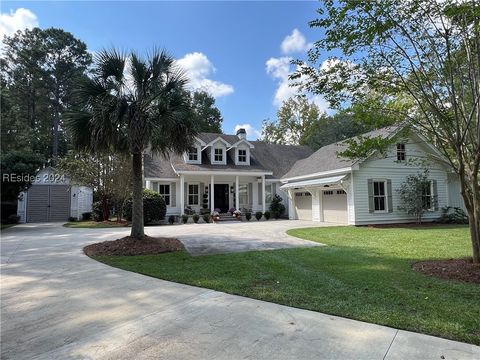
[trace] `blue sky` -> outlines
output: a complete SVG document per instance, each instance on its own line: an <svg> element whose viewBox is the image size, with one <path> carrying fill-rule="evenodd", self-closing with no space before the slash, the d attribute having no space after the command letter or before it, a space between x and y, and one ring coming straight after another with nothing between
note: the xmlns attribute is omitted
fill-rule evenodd
<svg viewBox="0 0 480 360"><path fill-rule="evenodd" d="M105 1L101 2L83 1L78 2L64 1L3 1L0 31L7 34L16 29L38 25L42 28L53 27L63 28L85 42L91 51L113 46L124 49L134 49L140 52L150 49L155 45L165 48L174 55L189 72L192 88L204 88L213 94L224 117L224 132L233 133L237 125L246 125L250 138L256 138L261 128L261 121L266 118L274 119L279 104L296 91L288 86L286 78L291 69L288 63L289 58L305 58L307 50L313 41L318 40L321 35L320 30L308 28L308 21L314 19L320 3L311 1L281 2L121 2ZM318 97L311 98L325 110L327 105Z"/></svg>

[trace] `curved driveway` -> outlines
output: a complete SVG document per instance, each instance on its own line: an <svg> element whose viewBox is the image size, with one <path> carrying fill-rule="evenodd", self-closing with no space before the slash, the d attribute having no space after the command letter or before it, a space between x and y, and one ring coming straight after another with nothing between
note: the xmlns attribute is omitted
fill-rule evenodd
<svg viewBox="0 0 480 360"><path fill-rule="evenodd" d="M268 359L441 359L480 359L480 347L298 309L156 279L109 267L84 256L81 247L94 242L114 239L128 233L128 229L66 229L57 224L32 224L18 226L2 231L1 252L1 359ZM260 230L259 224L198 225L148 228L148 233L154 235L196 230L199 235L208 233L217 234L219 242L223 243L233 236L264 238L265 242L286 238L285 228L314 225L308 222L270 222L271 230ZM184 235L186 241L190 235Z"/></svg>

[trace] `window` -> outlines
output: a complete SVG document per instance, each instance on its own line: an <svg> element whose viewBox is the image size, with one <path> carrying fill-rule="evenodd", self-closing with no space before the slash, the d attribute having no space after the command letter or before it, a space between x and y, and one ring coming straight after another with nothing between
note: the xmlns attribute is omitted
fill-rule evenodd
<svg viewBox="0 0 480 360"><path fill-rule="evenodd" d="M374 181L373 184L373 191L374 207L374 211L385 211L387 210L386 205L387 198L386 197L386 182L384 181Z"/></svg>
<svg viewBox="0 0 480 360"><path fill-rule="evenodd" d="M397 144L397 161L405 161L406 159L406 153L405 144L401 143Z"/></svg>
<svg viewBox="0 0 480 360"><path fill-rule="evenodd" d="M338 195L343 195L347 193L343 190L337 190L336 193Z"/></svg>
<svg viewBox="0 0 480 360"><path fill-rule="evenodd" d="M324 191L323 194L326 195L332 195L335 193L331 190L326 190L328 191Z"/></svg>
<svg viewBox="0 0 480 360"><path fill-rule="evenodd" d="M221 148L215 148L214 151L214 161L217 162L223 162L223 149Z"/></svg>
<svg viewBox="0 0 480 360"><path fill-rule="evenodd" d="M243 149L239 149L238 152L238 162L241 163L246 163L247 161L247 150Z"/></svg>
<svg viewBox="0 0 480 360"><path fill-rule="evenodd" d="M432 181L427 181L429 182L424 183L422 189L422 203L423 209L428 210L433 210L434 206L432 186Z"/></svg>
<svg viewBox="0 0 480 360"><path fill-rule="evenodd" d="M159 184L158 187L158 191L163 197L167 206L170 206L170 185L166 184Z"/></svg>
<svg viewBox="0 0 480 360"><path fill-rule="evenodd" d="M198 149L196 148L190 148L188 151L188 160L191 161L198 161Z"/></svg>
<svg viewBox="0 0 480 360"><path fill-rule="evenodd" d="M267 184L266 182L265 187L265 202L267 203L271 203L273 195L272 192L272 184Z"/></svg>
<svg viewBox="0 0 480 360"><path fill-rule="evenodd" d="M188 187L188 205L199 205L199 185L197 184L189 184Z"/></svg>
<svg viewBox="0 0 480 360"><path fill-rule="evenodd" d="M248 207L249 203L248 185L246 184L239 184L239 201L240 207Z"/></svg>

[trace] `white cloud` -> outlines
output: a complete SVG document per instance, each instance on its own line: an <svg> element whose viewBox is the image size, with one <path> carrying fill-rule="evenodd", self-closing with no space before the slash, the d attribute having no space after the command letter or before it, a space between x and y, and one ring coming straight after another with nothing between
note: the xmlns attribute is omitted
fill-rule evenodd
<svg viewBox="0 0 480 360"><path fill-rule="evenodd" d="M4 35L10 36L16 32L16 31L26 29L26 28L30 29L38 26L38 21L37 17L33 12L28 9L23 8L19 8L14 11L10 9L10 13L0 13L0 36L3 40Z"/></svg>
<svg viewBox="0 0 480 360"><path fill-rule="evenodd" d="M239 124L235 125L235 133L236 133L238 129L242 128L245 129L247 134L247 138L251 140L256 140L260 138L261 138L261 131L260 131L255 128L250 124L246 123L248 124Z"/></svg>
<svg viewBox="0 0 480 360"><path fill-rule="evenodd" d="M281 57L279 58L270 58L266 63L266 72L274 78L277 82L278 86L274 96L273 103L275 106L280 107L283 102L296 95L301 94L301 92L298 87L292 85L288 77L293 72L294 68L290 63L292 59L291 57ZM329 106L328 102L320 95L307 95L309 101L313 102L318 106L320 110L328 112Z"/></svg>
<svg viewBox="0 0 480 360"><path fill-rule="evenodd" d="M186 71L190 81L189 85L192 90L203 90L209 93L216 98L228 95L234 92L234 86L227 84L207 78L216 71L215 67L205 54L199 52L187 53L182 59L177 60L177 64Z"/></svg>
<svg viewBox="0 0 480 360"><path fill-rule="evenodd" d="M288 54L304 52L310 49L313 45L312 43L308 43L305 37L299 30L295 28L290 35L285 37L281 44L281 49L283 54Z"/></svg>

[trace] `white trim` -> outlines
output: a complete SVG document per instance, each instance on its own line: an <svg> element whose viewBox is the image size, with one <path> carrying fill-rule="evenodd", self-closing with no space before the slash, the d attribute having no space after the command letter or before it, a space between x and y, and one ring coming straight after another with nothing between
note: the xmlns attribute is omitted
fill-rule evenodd
<svg viewBox="0 0 480 360"><path fill-rule="evenodd" d="M234 172L222 171L184 171L180 170L176 173L180 174L189 175L229 175L236 176L234 175L249 176L273 175L273 173L269 171L262 172L244 171L245 172L239 171Z"/></svg>
<svg viewBox="0 0 480 360"><path fill-rule="evenodd" d="M334 170L320 172L311 174L294 177L288 178L282 178L281 181L283 183L287 183L293 180L297 180L310 178L317 177L322 177L326 175L341 174L350 172L353 169L350 167L345 167L347 168L343 168Z"/></svg>
<svg viewBox="0 0 480 360"><path fill-rule="evenodd" d="M224 165L226 164L226 152L227 152L225 147L221 147L215 146L217 147L212 147L211 158L211 164L215 164ZM220 156L220 154L216 154L216 150L221 150L221 156L222 160L215 160L215 158L216 156Z"/></svg>
<svg viewBox="0 0 480 360"><path fill-rule="evenodd" d="M380 179L372 179L372 184L373 190L372 188L373 206L374 210L373 213L387 213L389 212L388 201L389 194L388 193L388 184L387 186L388 179L378 178ZM384 201L385 206L385 210L375 210L375 197L380 198L378 197L383 197L380 195L375 195L375 182L384 184L384 193L383 198L384 196L385 202Z"/></svg>
<svg viewBox="0 0 480 360"><path fill-rule="evenodd" d="M232 145L222 138L223 137L218 136L218 137L206 144L202 150L202 151L206 149L208 147L212 146L218 140L219 140L224 143L225 146L230 146Z"/></svg>
<svg viewBox="0 0 480 360"><path fill-rule="evenodd" d="M297 188L313 187L322 185L339 183L344 177L345 179L346 174L344 175L316 179L312 180L309 180L297 182L288 183L281 186L280 189Z"/></svg>
<svg viewBox="0 0 480 360"><path fill-rule="evenodd" d="M254 145L249 142L248 140L244 139L240 139L240 140L230 146L227 150L227 151L233 148L238 146L239 144L243 142L247 143L250 148L254 148Z"/></svg>
<svg viewBox="0 0 480 360"><path fill-rule="evenodd" d="M144 179L147 181L167 181L176 182L180 179L178 177L176 178L158 178L148 177Z"/></svg>
<svg viewBox="0 0 480 360"><path fill-rule="evenodd" d="M197 160L190 160L189 158L189 154L190 154L188 150L184 153L184 159L185 163L190 164L201 164L202 162L202 158L201 160L202 154L201 147L199 146L192 146L192 148L196 149Z"/></svg>

